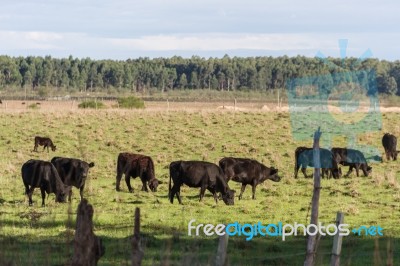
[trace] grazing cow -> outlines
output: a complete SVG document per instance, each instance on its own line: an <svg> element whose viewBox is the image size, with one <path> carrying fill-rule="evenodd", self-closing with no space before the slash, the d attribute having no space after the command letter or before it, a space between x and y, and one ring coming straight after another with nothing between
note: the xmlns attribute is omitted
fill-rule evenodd
<svg viewBox="0 0 400 266"><path fill-rule="evenodd" d="M48 152L49 152L49 147L51 147L52 151L54 151L56 150L56 146L53 143L51 139L46 137L42 137L36 136L34 140L34 150L32 150L37 152L38 145L39 146L44 146L43 151L44 151L46 147Z"/></svg>
<svg viewBox="0 0 400 266"><path fill-rule="evenodd" d="M36 160L32 159L23 164L21 169L22 177L25 188L25 192L28 196L29 200L29 205L31 206L33 202L32 199L32 195L35 188L40 188L42 197L42 206L45 206L45 194L55 193L56 197L56 202L65 202L66 195L69 194L71 187L65 185L62 181L56 169L52 163L46 161Z"/></svg>
<svg viewBox="0 0 400 266"><path fill-rule="evenodd" d="M327 173L328 179L332 175L336 179L342 175L341 170L338 166L337 162L334 159L332 152L324 148L320 148L320 161L322 177ZM313 148L302 147L298 147L295 151L295 163L294 174L297 179L298 171L301 167L302 172L307 179L306 170L307 166L314 167L313 152Z"/></svg>
<svg viewBox="0 0 400 266"><path fill-rule="evenodd" d="M162 182L156 179L155 176L154 164L151 157L139 154L125 153L121 153L118 155L117 164L116 187L116 191L120 191L120 183L123 173L125 176L125 180L128 188L130 192L133 192L130 182L130 177L135 178L140 177L142 184L142 191L148 192L147 183L151 191L156 192L159 184L162 184Z"/></svg>
<svg viewBox="0 0 400 266"><path fill-rule="evenodd" d="M395 150L397 149L397 138L393 135L389 133L385 133L382 139L382 144L385 150L386 157L389 162L390 159L395 160L397 160L397 156L399 152L399 151Z"/></svg>
<svg viewBox="0 0 400 266"><path fill-rule="evenodd" d="M364 176L368 176L369 173L371 173L372 167L368 166L367 162L362 152L359 151L354 149L340 148L332 148L331 150L335 159L337 163L342 165L345 166L349 166L349 169L347 174L345 175L348 176L352 171L354 167L356 170L357 178L359 175L359 169L361 168L364 174Z"/></svg>
<svg viewBox="0 0 400 266"><path fill-rule="evenodd" d="M226 205L234 205L234 191L230 189L225 179L224 174L221 168L215 164L209 162L197 161L175 161L170 164L169 197L171 203L173 203L174 196L176 195L180 204L182 204L180 193L180 187L184 184L190 187L200 187L200 201L202 201L207 188L212 193L217 204L217 193L220 192L223 200ZM173 182L173 186L171 189L171 178Z"/></svg>
<svg viewBox="0 0 400 266"><path fill-rule="evenodd" d="M95 166L93 162L89 163L81 160L72 158L54 157L51 162L57 170L61 179L65 185L77 187L80 191L80 199L83 200L83 191L85 186L85 182L87 178L89 169ZM72 191L71 189L68 198L71 202Z"/></svg>
<svg viewBox="0 0 400 266"><path fill-rule="evenodd" d="M278 174L278 169L272 168L274 167L269 168L255 160L250 159L240 158L225 157L219 161L219 165L224 172L228 182L231 179L236 182L242 183L241 192L239 196L239 201L242 197L243 192L244 193L246 185L252 185L252 199L256 198L255 196L256 186L269 179L275 182L280 182L281 178Z"/></svg>

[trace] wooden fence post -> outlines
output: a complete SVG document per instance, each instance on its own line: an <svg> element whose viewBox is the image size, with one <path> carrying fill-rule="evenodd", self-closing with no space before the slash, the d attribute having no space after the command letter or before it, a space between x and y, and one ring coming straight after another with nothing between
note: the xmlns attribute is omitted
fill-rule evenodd
<svg viewBox="0 0 400 266"><path fill-rule="evenodd" d="M134 228L134 233L132 241L132 266L140 266L144 253L141 248L140 241L140 209L136 207L135 211Z"/></svg>
<svg viewBox="0 0 400 266"><path fill-rule="evenodd" d="M92 205L90 205L86 199L83 199L78 206L75 235L74 240L74 254L71 262L73 266L74 265L96 265L100 257L104 255L105 250L101 240L93 232L93 215L94 211Z"/></svg>
<svg viewBox="0 0 400 266"><path fill-rule="evenodd" d="M228 235L226 234L223 235L219 237L219 242L217 252L215 265L218 266L223 266L226 264L227 258L227 253L228 239Z"/></svg>
<svg viewBox="0 0 400 266"><path fill-rule="evenodd" d="M331 260L330 266L339 266L340 264L340 256L341 252L342 240L343 236L340 235L338 230L336 236L335 234L333 243ZM336 227L339 228L339 225L344 223L344 214L340 212L337 212L336 223Z"/></svg>
<svg viewBox="0 0 400 266"><path fill-rule="evenodd" d="M320 170L321 166L320 157L319 143L320 137L322 133L319 126L319 129L314 133L313 148L314 175L314 187L312 200L311 219L310 224L318 225L319 202L321 186L321 181ZM315 255L317 247L317 234L313 235L309 235L307 241L307 249L306 256L304 264L306 266L311 266L315 264Z"/></svg>
<svg viewBox="0 0 400 266"><path fill-rule="evenodd" d="M236 109L237 101L235 97L234 102L234 109L236 112Z"/></svg>

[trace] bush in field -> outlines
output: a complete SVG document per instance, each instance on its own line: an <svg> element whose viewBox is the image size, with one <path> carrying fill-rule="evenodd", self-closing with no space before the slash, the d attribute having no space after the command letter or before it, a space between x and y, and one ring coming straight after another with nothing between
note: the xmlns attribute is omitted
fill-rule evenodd
<svg viewBox="0 0 400 266"><path fill-rule="evenodd" d="M31 104L26 107L29 109L39 109L39 106L35 103Z"/></svg>
<svg viewBox="0 0 400 266"><path fill-rule="evenodd" d="M95 101L92 100L88 101L84 101L78 105L78 108L82 108L87 109L85 108L99 109L104 108L106 107L103 102Z"/></svg>
<svg viewBox="0 0 400 266"><path fill-rule="evenodd" d="M135 108L139 109L141 108L145 108L144 103L145 102L141 99L133 96L128 96L130 97L120 98L117 100L120 108Z"/></svg>

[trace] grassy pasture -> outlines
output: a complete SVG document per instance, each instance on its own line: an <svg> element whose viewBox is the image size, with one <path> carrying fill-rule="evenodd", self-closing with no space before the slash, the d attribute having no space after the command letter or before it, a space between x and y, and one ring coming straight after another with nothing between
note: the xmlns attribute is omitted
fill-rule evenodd
<svg viewBox="0 0 400 266"><path fill-rule="evenodd" d="M29 207L24 192L20 171L22 164L30 158L49 160L54 156L74 157L95 162L96 166L91 169L84 194L94 208L95 234L102 238L106 249L105 256L100 259L99 265L130 265L130 240L133 230L133 216L135 207L141 207L144 256L143 265L157 265L161 263L202 265L213 263L218 241L216 237L187 237L187 224L192 219L196 219L196 223L228 223L237 221L241 223L299 223L308 224L310 217L309 206L312 194L313 182L299 174L299 179L293 179L294 149L301 145L311 146L311 141L297 142L292 139L289 114L272 112L190 111L154 111L92 110L53 112L38 110L28 110L21 112L4 112L0 113L0 209L0 264L23 265L63 265L73 253L72 244L79 194L75 187L72 204L59 204L54 202L54 194L47 197L45 208L40 207L40 193L38 188L33 195L34 207ZM385 162L373 165L373 174L368 177L356 177L354 172L349 178L322 180L320 207L320 221L325 224L334 223L337 211L345 212L345 221L351 228L363 225L380 225L384 230L385 238L350 236L343 239L342 265L379 265L391 258L395 264L400 262L399 244L400 230L398 224L400 213L400 168L397 162ZM256 200L251 200L251 187L247 188L241 201L236 198L234 206L225 206L222 201L215 204L209 192L202 203L198 202L199 189L182 188L183 205L168 203L168 164L175 160L204 160L217 163L222 156L250 157L279 169L282 181L278 183L267 181L257 187ZM228 256L231 265L303 265L306 239L302 237L290 237L284 242L279 238L255 237L251 242L237 236L229 239ZM131 180L135 193L128 193L125 182L121 183L122 192L115 192L115 171L117 154L123 150L151 155L155 163L156 177L164 182L156 193L142 192L140 179ZM396 113L383 114L383 131L360 135L358 140L364 144L376 146L383 152L380 141L384 131L400 136L400 115ZM50 136L57 147L57 152L32 152L34 135ZM332 238L322 237L317 256L318 265L327 265L330 258ZM335 140L335 146L346 146L345 138ZM228 184L239 193L240 185L232 181ZM388 254L389 246L394 251L393 256Z"/></svg>

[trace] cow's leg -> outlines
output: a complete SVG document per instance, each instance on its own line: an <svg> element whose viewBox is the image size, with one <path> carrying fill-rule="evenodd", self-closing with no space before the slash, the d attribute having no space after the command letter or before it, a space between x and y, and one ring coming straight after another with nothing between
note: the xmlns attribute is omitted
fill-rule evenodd
<svg viewBox="0 0 400 266"><path fill-rule="evenodd" d="M385 149L385 153L386 155L387 161L389 161L391 156L389 155L391 155L389 151L390 150Z"/></svg>
<svg viewBox="0 0 400 266"><path fill-rule="evenodd" d="M122 178L122 171L118 171L117 169L116 182L116 191L120 191L121 190L120 187L120 182Z"/></svg>
<svg viewBox="0 0 400 266"><path fill-rule="evenodd" d="M256 190L257 183L255 182L253 182L252 187L252 199L255 200L256 198L255 194Z"/></svg>
<svg viewBox="0 0 400 266"><path fill-rule="evenodd" d="M43 188L41 188L42 203L42 207L45 207L45 195L46 197L45 189Z"/></svg>
<svg viewBox="0 0 400 266"><path fill-rule="evenodd" d="M301 170L305 178L308 178L306 172L306 168L304 167L302 167Z"/></svg>
<svg viewBox="0 0 400 266"><path fill-rule="evenodd" d="M349 169L346 175L347 176L349 176L351 174L354 167L355 166L351 165L350 164Z"/></svg>
<svg viewBox="0 0 400 266"><path fill-rule="evenodd" d="M39 144L35 143L33 151L37 152L38 145Z"/></svg>
<svg viewBox="0 0 400 266"><path fill-rule="evenodd" d="M206 186L204 185L202 185L200 189L200 200L198 201L202 202L203 201L204 193L205 195Z"/></svg>
<svg viewBox="0 0 400 266"><path fill-rule="evenodd" d="M171 189L171 190L169 194L169 199L172 204L173 202L173 200L176 193L176 188L175 184L174 184Z"/></svg>
<svg viewBox="0 0 400 266"><path fill-rule="evenodd" d="M132 193L134 191L132 187L131 188L130 180L130 176L127 172L125 175L125 181L129 191L130 192Z"/></svg>
<svg viewBox="0 0 400 266"><path fill-rule="evenodd" d="M358 178L359 176L359 169L360 165L359 164L355 164L356 174Z"/></svg>
<svg viewBox="0 0 400 266"><path fill-rule="evenodd" d="M180 191L181 185L179 185L179 186L176 193L178 200L179 204L182 204L182 199L181 198Z"/></svg>
<svg viewBox="0 0 400 266"><path fill-rule="evenodd" d="M245 190L246 184L244 184L242 183L240 195L239 196L239 200L243 199L242 198L242 194L243 194Z"/></svg>
<svg viewBox="0 0 400 266"><path fill-rule="evenodd" d="M80 198L81 202L83 199L83 195L84 187L86 186L82 185L80 188ZM70 195L72 195L72 188L70 191Z"/></svg>
<svg viewBox="0 0 400 266"><path fill-rule="evenodd" d="M299 169L300 169L300 165L295 165L295 173L294 174L295 178L297 178Z"/></svg>
<svg viewBox="0 0 400 266"><path fill-rule="evenodd" d="M147 192L148 192L148 188L146 180L145 181L143 176L143 179L141 176L142 185L142 189L140 190Z"/></svg>
<svg viewBox="0 0 400 266"><path fill-rule="evenodd" d="M26 191L28 196L29 202L29 206L32 206L33 202L32 200L32 196L34 189L34 187L32 187Z"/></svg>

